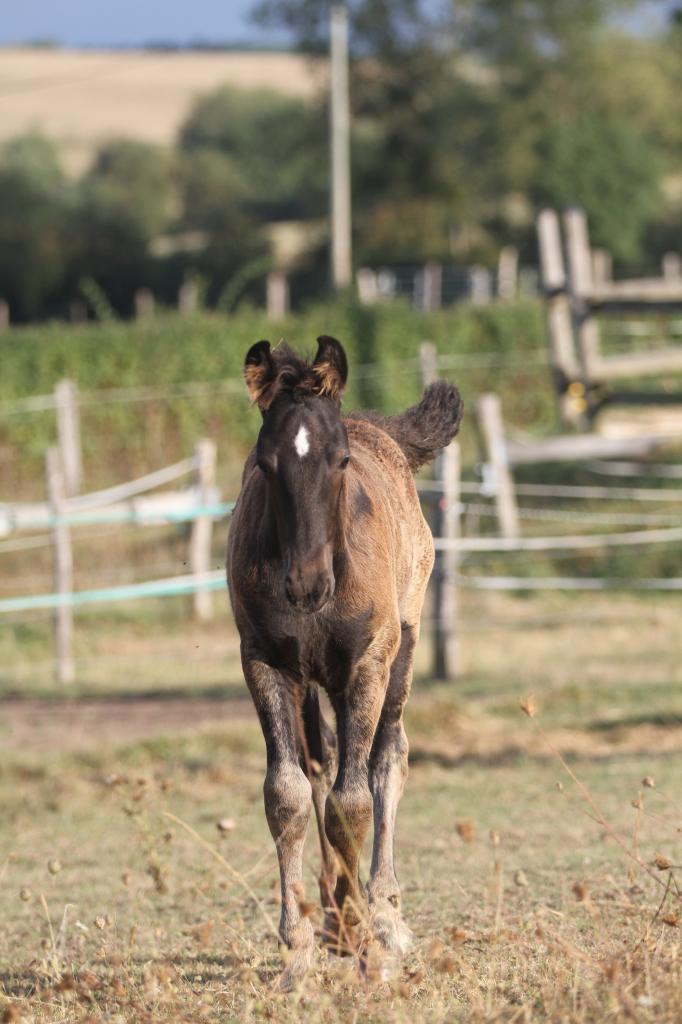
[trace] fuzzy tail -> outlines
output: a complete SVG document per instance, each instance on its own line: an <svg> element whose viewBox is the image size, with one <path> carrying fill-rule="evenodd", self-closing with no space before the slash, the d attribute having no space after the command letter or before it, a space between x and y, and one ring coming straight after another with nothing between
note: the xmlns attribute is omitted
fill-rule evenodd
<svg viewBox="0 0 682 1024"><path fill-rule="evenodd" d="M457 433L463 413L463 403L458 390L453 384L441 380L430 384L425 390L420 402L401 413L387 417L364 413L355 414L360 417L370 419L388 433L398 444L406 456L411 469L415 472L434 458L438 451L447 446Z"/></svg>

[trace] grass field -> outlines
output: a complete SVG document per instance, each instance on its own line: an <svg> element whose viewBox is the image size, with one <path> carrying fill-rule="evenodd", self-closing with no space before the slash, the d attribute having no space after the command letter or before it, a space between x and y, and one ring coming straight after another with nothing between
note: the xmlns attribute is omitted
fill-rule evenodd
<svg viewBox="0 0 682 1024"><path fill-rule="evenodd" d="M8 1021L367 1021L678 1021L682 1013L682 969L676 868L682 861L680 790L682 731L680 606L674 598L544 596L528 599L476 594L464 604L464 673L458 684L432 684L424 643L408 719L412 767L399 818L397 849L405 913L415 937L414 950L387 981L376 963L319 958L299 992L283 997L276 988L280 965L273 928L278 916L276 859L262 810L263 743L239 679L232 634L224 621L171 637L173 614L152 617L134 633L124 616L101 621L92 643L112 649L108 678L79 684L93 714L74 729L82 701L47 700L45 684L33 689L42 699L6 701L0 743L0 794L4 823L0 835L0 1011ZM126 636L137 665L134 677L116 670L113 655ZM181 653L202 644L214 671L202 677ZM311 828L307 856L308 898L316 896L317 853ZM519 700L532 690L540 712L531 720L520 709ZM26 705L44 710L43 727L26 729ZM1 639L5 667L23 656ZM221 833L216 824L227 817L234 824Z"/></svg>
<svg viewBox="0 0 682 1024"><path fill-rule="evenodd" d="M171 145L197 97L223 84L252 89L268 89L305 98L313 96L324 83L325 63L286 53L185 53L117 52L17 48L0 49L0 143L27 131L39 130L58 143L67 170L74 172L83 171L102 142L123 136L162 145Z"/></svg>

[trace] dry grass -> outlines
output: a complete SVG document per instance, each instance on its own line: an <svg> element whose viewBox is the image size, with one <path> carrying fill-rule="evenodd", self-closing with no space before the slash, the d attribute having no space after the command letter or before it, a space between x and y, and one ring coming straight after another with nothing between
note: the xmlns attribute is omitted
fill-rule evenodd
<svg viewBox="0 0 682 1024"><path fill-rule="evenodd" d="M324 81L325 65L291 53L170 53L73 51L20 48L5 48L0 51L0 143L24 132L39 129L58 143L68 170L79 173L89 162L100 142L123 136L163 145L171 145L197 96L224 84L251 89L270 89L305 98L314 95Z"/></svg>
<svg viewBox="0 0 682 1024"><path fill-rule="evenodd" d="M406 917L415 934L415 949L388 982L350 960L328 960L321 952L301 990L286 998L275 990L280 966L271 924L278 916L276 859L262 810L263 743L253 718L230 719L230 702L224 705L224 722L127 743L125 717L107 744L46 749L26 736L22 747L0 753L0 922L0 1019L36 1021L330 1021L636 1021L672 1024L682 1018L679 867L682 862L682 802L677 798L682 761L682 727L674 720L647 721L644 694L650 687L658 709L675 704L679 670L669 661L678 644L675 601L591 602L592 622L580 624L585 605L578 600L487 600L468 621L497 625L469 649L469 671L458 688L417 685L408 725L414 761L399 819L397 848ZM307 893L313 897L318 860L312 828L307 853ZM539 712L532 722L522 714L518 698L533 688ZM620 635L629 614L644 625ZM554 629L553 660L541 640ZM611 687L608 706L620 716L605 714L606 685ZM605 669L611 633L612 669ZM544 616L546 625L519 628ZM235 827L216 828L227 817ZM494 654L504 643L507 659Z"/></svg>

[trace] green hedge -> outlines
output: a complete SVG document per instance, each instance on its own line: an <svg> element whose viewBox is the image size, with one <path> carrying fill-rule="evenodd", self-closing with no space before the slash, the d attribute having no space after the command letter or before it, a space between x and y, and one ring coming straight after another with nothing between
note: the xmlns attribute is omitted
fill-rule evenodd
<svg viewBox="0 0 682 1024"><path fill-rule="evenodd" d="M418 399L422 386L416 361L421 340L432 340L440 353L469 359L474 364L446 373L458 382L469 405L477 392L490 388L501 392L510 421L529 429L549 428L554 408L547 368L535 362L546 344L541 310L537 303L496 304L480 308L464 305L429 315L420 314L400 303L366 308L353 302L314 307L279 324L267 324L261 311L247 308L230 317L205 312L191 317L163 314L146 321L68 325L60 323L11 330L0 337L0 402L51 391L61 377L73 378L82 392L145 386L155 388L195 381L240 380L244 354L251 343L266 335L275 343L281 337L305 351L315 351L315 337L323 332L339 337L347 348L351 369L345 407L370 406L386 412L396 410ZM222 451L240 456L257 429L258 417L237 382L235 392L140 402L96 402L83 405L81 424L89 487L166 463L186 453L199 435L207 433L217 439ZM33 479L42 483L42 462L46 446L54 440L54 414L1 414L0 419L0 478L6 486L23 486ZM486 365L492 356L513 365Z"/></svg>

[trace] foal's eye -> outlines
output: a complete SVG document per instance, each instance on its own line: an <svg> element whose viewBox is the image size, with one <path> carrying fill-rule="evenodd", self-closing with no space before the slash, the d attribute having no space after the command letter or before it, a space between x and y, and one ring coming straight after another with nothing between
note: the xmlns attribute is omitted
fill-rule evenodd
<svg viewBox="0 0 682 1024"><path fill-rule="evenodd" d="M348 465L350 461L350 455L344 455L340 461L339 466L341 469L345 469Z"/></svg>

